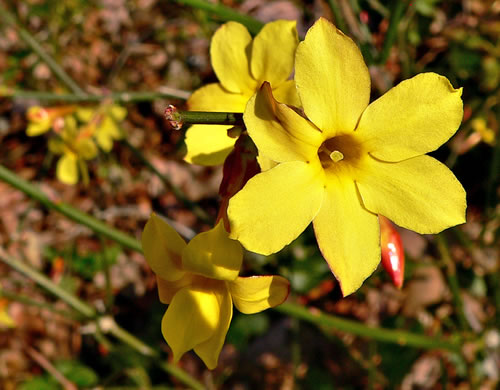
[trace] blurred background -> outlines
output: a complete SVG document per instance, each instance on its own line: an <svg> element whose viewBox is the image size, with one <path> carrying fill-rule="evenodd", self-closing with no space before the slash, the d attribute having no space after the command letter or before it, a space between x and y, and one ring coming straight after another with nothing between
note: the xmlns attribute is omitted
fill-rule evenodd
<svg viewBox="0 0 500 390"><path fill-rule="evenodd" d="M450 167L468 192L467 223L431 237L399 229L406 255L405 285L397 290L381 266L359 291L344 299L317 246L310 228L286 249L268 258L247 253L244 273L280 274L291 280L290 302L364 325L358 330L274 310L252 315L235 314L216 370L210 372L191 351L180 361L181 375L168 363L172 356L160 332L160 321L166 307L158 301L155 276L137 251L41 205L37 198L11 186L3 173L0 187L0 388L8 390L81 389L168 389L194 387L189 378L209 389L497 389L500 382L500 275L499 271L500 183L499 107L500 49L500 1L464 0L423 0L401 1L357 0L301 1L225 0L208 10L204 1L122 0L23 0L0 0L0 165L43 190L50 202L65 203L138 238L152 210L166 217L186 238L208 227L191 202L216 217L222 168L184 164L183 131L171 131L162 116L168 103L182 108L191 91L216 80L209 61L210 39L216 28L239 12L251 26L277 19L296 20L301 37L320 15L331 20L360 46L372 76L372 101L403 79L428 70L446 76L455 88L463 87L464 120L451 140L432 155ZM109 153L100 152L87 162L88 180L71 186L60 182L56 175L57 154L47 148L51 133L35 137L26 136L29 107L98 107L104 95L127 109L121 126L126 138L115 141ZM444 341L434 345L393 341L400 331ZM370 333L372 328L388 328L392 342ZM57 72L57 63L72 80L65 83Z"/></svg>

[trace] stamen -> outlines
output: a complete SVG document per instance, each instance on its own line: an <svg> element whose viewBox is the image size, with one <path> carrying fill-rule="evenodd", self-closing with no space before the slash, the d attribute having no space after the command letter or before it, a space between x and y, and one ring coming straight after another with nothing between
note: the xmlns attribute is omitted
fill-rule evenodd
<svg viewBox="0 0 500 390"><path fill-rule="evenodd" d="M332 151L329 156L332 161L334 162L338 162L342 160L343 160L344 156L340 151L336 150Z"/></svg>

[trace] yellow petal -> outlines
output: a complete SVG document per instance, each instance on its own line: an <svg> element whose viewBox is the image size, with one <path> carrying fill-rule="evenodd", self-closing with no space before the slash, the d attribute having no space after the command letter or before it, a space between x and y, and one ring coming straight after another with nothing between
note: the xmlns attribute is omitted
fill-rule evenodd
<svg viewBox="0 0 500 390"><path fill-rule="evenodd" d="M362 167L364 171L357 184L365 207L371 211L385 216L400 226L410 229L422 234L437 233L449 227L465 222L466 196L464 189L459 182L448 168L433 158L424 155L396 163L381 162L372 158Z"/></svg>
<svg viewBox="0 0 500 390"><path fill-rule="evenodd" d="M108 152L111 151L113 144L113 138L107 133L102 131L98 131L95 136L96 136L96 140L99 146L104 152Z"/></svg>
<svg viewBox="0 0 500 390"><path fill-rule="evenodd" d="M294 161L301 161L305 162L316 161L318 149L323 140L322 133L309 121L284 104L277 103L273 98L269 84L265 83L248 103L244 115L244 120L249 134L258 148L259 152L277 162Z"/></svg>
<svg viewBox="0 0 500 390"><path fill-rule="evenodd" d="M196 235L187 245L182 254L182 266L184 270L190 272L204 276L208 278L223 280L232 280L236 279L241 267L243 256L243 250L240 243L229 238L222 220L211 230Z"/></svg>
<svg viewBox="0 0 500 390"><path fill-rule="evenodd" d="M32 136L37 136L42 134L46 132L51 128L52 124L49 120L45 120L47 121L37 122L29 122L26 130L26 134L31 137Z"/></svg>
<svg viewBox="0 0 500 390"><path fill-rule="evenodd" d="M167 281L157 275L156 276L158 292L160 301L165 304L170 304L173 297L179 290L191 284L193 280L193 275L186 273L183 277L178 280L174 281Z"/></svg>
<svg viewBox="0 0 500 390"><path fill-rule="evenodd" d="M211 42L210 53L212 65L214 71L224 88L230 92L251 94L257 88L257 83L250 74L249 55L252 39L246 28L242 25L236 22L228 22L221 26L215 33Z"/></svg>
<svg viewBox="0 0 500 390"><path fill-rule="evenodd" d="M177 281L185 274L181 267L181 261L182 253L186 246L185 242L175 230L170 225L157 215L153 213L145 226L142 236L142 247L146 260L154 272L159 276L167 281Z"/></svg>
<svg viewBox="0 0 500 390"><path fill-rule="evenodd" d="M272 275L266 276L239 277L234 281L229 283L230 291L236 308L241 312L247 314L253 314L281 304L285 301L289 293L290 285L287 279L280 276Z"/></svg>
<svg viewBox="0 0 500 390"><path fill-rule="evenodd" d="M117 121L121 121L124 120L127 115L127 111L124 107L117 105L113 105L110 110L110 112L112 116L113 119Z"/></svg>
<svg viewBox="0 0 500 390"><path fill-rule="evenodd" d="M93 158L97 155L97 148L94 142L90 139L82 139L82 140L78 142L77 149L79 157L80 157L86 160L89 160Z"/></svg>
<svg viewBox="0 0 500 390"><path fill-rule="evenodd" d="M278 102L283 103L297 107L301 107L300 99L297 92L296 85L294 80L288 80L283 83L279 85L275 88L273 88L273 94L275 98Z"/></svg>
<svg viewBox="0 0 500 390"><path fill-rule="evenodd" d="M239 93L230 92L222 87L221 83L211 83L213 84L208 84L194 91L187 102L188 109L195 111L199 110L204 111L210 111L243 112L247 102L252 93L246 95Z"/></svg>
<svg viewBox="0 0 500 390"><path fill-rule="evenodd" d="M265 81L270 82L271 86L276 87L283 82L288 79L292 72L294 64L294 57L298 42L298 35L295 21L279 20L269 23L264 26L253 40L250 61L252 76L261 83Z"/></svg>
<svg viewBox="0 0 500 390"><path fill-rule="evenodd" d="M187 153L183 159L190 163L208 166L217 165L221 165L233 148L236 139L231 138L227 135L227 131L231 126L207 125L192 125L187 131L185 141L187 149Z"/></svg>
<svg viewBox="0 0 500 390"><path fill-rule="evenodd" d="M370 95L370 77L362 56L358 48L354 42L324 18L320 18L309 30L304 41L299 44L296 55L295 70L295 79L298 91L305 113L312 122L328 135L328 138L354 130L360 116L368 104Z"/></svg>
<svg viewBox="0 0 500 390"><path fill-rule="evenodd" d="M463 114L463 106L461 97L462 89L455 89L445 77L432 73L422 73L410 79L403 81L367 107L362 116L356 132L363 140L370 154L383 161L399 161L427 153L436 149L449 139L457 130L461 122Z"/></svg>
<svg viewBox="0 0 500 390"><path fill-rule="evenodd" d="M62 141L61 139L51 137L48 141L48 147L50 151L51 152L55 154L63 154L65 150L65 145Z"/></svg>
<svg viewBox="0 0 500 390"><path fill-rule="evenodd" d="M195 352L203 361L209 369L214 369L217 365L220 352L222 348L229 328L233 313L233 305L231 297L226 287L222 290L224 291L216 292L216 296L219 302L219 323L214 334L206 341L194 347Z"/></svg>
<svg viewBox="0 0 500 390"><path fill-rule="evenodd" d="M323 194L323 185L324 177L323 170L314 165L300 162L287 162L279 165L250 179L241 191L229 200L228 215L231 227L230 237L239 240L245 248L251 251L266 255L277 252L297 237L308 225L316 215L321 205Z"/></svg>
<svg viewBox="0 0 500 390"><path fill-rule="evenodd" d="M78 168L77 159L76 155L69 153L64 153L60 158L57 163L56 170L56 175L59 180L64 183L70 185L75 185L78 181Z"/></svg>
<svg viewBox="0 0 500 390"><path fill-rule="evenodd" d="M207 340L214 335L219 324L220 307L217 298L213 291L185 287L175 294L162 320L161 328L164 337L173 352L174 362L178 362L184 353Z"/></svg>
<svg viewBox="0 0 500 390"><path fill-rule="evenodd" d="M322 207L313 222L315 234L322 254L339 283L344 296L351 294L359 288L365 279L373 273L380 261L380 238L379 225L377 216L364 209L361 204L354 181L348 178L329 175Z"/></svg>
<svg viewBox="0 0 500 390"><path fill-rule="evenodd" d="M266 171L276 166L278 163L261 154L258 154L257 159L257 161L260 167L261 171L262 172Z"/></svg>
<svg viewBox="0 0 500 390"><path fill-rule="evenodd" d="M76 110L76 115L79 120L83 122L88 122L92 119L94 115L96 110L92 108L82 107L81 107Z"/></svg>

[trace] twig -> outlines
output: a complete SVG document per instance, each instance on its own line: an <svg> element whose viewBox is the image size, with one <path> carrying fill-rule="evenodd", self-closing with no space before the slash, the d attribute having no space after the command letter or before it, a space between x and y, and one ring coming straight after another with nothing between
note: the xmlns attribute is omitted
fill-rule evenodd
<svg viewBox="0 0 500 390"><path fill-rule="evenodd" d="M202 0L174 0L178 3L200 9L217 16L224 21L235 21L241 23L248 29L250 33L254 35L258 33L264 24L250 16L238 12L231 8L225 6L219 3L213 3Z"/></svg>
<svg viewBox="0 0 500 390"><path fill-rule="evenodd" d="M382 50L378 59L378 64L384 64L387 60L389 56L392 47L396 39L398 31L398 26L401 19L408 4L408 0L394 0L393 3L393 8L391 11L391 15L389 24L382 49Z"/></svg>
<svg viewBox="0 0 500 390"><path fill-rule="evenodd" d="M464 306L456 273L456 268L452 258L451 257L446 240L443 234L436 235L438 249L440 253L442 259L446 268L446 273L448 281L453 298L455 308L459 323L460 329L464 331L469 329L468 324L464 312Z"/></svg>
<svg viewBox="0 0 500 390"><path fill-rule="evenodd" d="M125 246L138 252L142 252L142 248L139 241L127 234L111 227L108 225L87 214L82 212L63 202L54 202L41 190L38 187L23 179L0 164L0 179L6 182L41 203L47 208L52 209L81 224L88 227L93 231L117 242Z"/></svg>
<svg viewBox="0 0 500 390"><path fill-rule="evenodd" d="M185 100L189 98L192 92L166 87L159 87L158 91L148 92L115 92L100 95L94 94L72 94L68 93L64 94L36 91L23 90L6 88L0 88L0 97L16 98L21 99L34 99L42 101L53 102L78 103L98 103L104 100L110 100L119 103L130 103L145 102L160 99L174 99Z"/></svg>
<svg viewBox="0 0 500 390"><path fill-rule="evenodd" d="M65 377L47 358L30 346L26 346L26 351L30 356L34 360L54 378L58 382L62 385L65 390L78 390L78 387L72 382Z"/></svg>
<svg viewBox="0 0 500 390"><path fill-rule="evenodd" d="M162 361L160 353L137 338L118 325L112 317L107 316L99 317L95 309L75 296L67 292L37 270L15 258L8 256L0 247L0 260L34 281L39 285L57 297L62 300L89 319L95 319L96 331L98 330L112 335L135 350L144 355L153 358L155 363L166 372L174 376L186 385L197 390L203 390L204 386L177 366Z"/></svg>
<svg viewBox="0 0 500 390"><path fill-rule="evenodd" d="M4 7L0 3L0 20L1 20L8 25L16 29L21 39L42 59L56 76L74 93L80 95L84 95L85 93L64 70L43 48L29 32L18 24L15 17Z"/></svg>
<svg viewBox="0 0 500 390"><path fill-rule="evenodd" d="M213 223L213 219L203 209L186 197L182 190L178 187L165 175L161 172L144 156L142 152L130 143L125 136L121 141L122 144L131 150L134 155L149 169L162 181L166 188L170 190L178 200L179 200L187 207L201 220L206 223L211 224Z"/></svg>
<svg viewBox="0 0 500 390"><path fill-rule="evenodd" d="M298 304L284 303L274 309L278 311L317 325L322 326L379 341L427 349L442 349L460 353L461 342L459 337L455 336L451 339L445 340L399 330L371 327L355 321L326 314L316 309L309 309Z"/></svg>
<svg viewBox="0 0 500 390"><path fill-rule="evenodd" d="M4 289L0 289L0 296L12 301L18 302L26 305L33 306L37 307L41 309L45 309L61 316L74 319L76 313L72 313L72 312L55 308L53 304L51 304L44 302L40 302L32 299L24 295L17 294Z"/></svg>
<svg viewBox="0 0 500 390"><path fill-rule="evenodd" d="M243 113L221 112L188 111L179 111L174 105L170 105L164 110L165 118L171 127L175 130L181 130L184 125L204 124L234 126L244 126L243 117Z"/></svg>

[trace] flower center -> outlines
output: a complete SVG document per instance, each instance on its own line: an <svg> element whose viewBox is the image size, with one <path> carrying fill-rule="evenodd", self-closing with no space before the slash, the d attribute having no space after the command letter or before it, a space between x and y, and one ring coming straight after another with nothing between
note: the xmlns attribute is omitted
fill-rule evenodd
<svg viewBox="0 0 500 390"><path fill-rule="evenodd" d="M361 148L359 142L353 136L348 134L349 135L342 135L329 139L322 143L318 150L318 156L324 169L335 169L345 165L346 163L350 165L355 164L361 156Z"/></svg>

